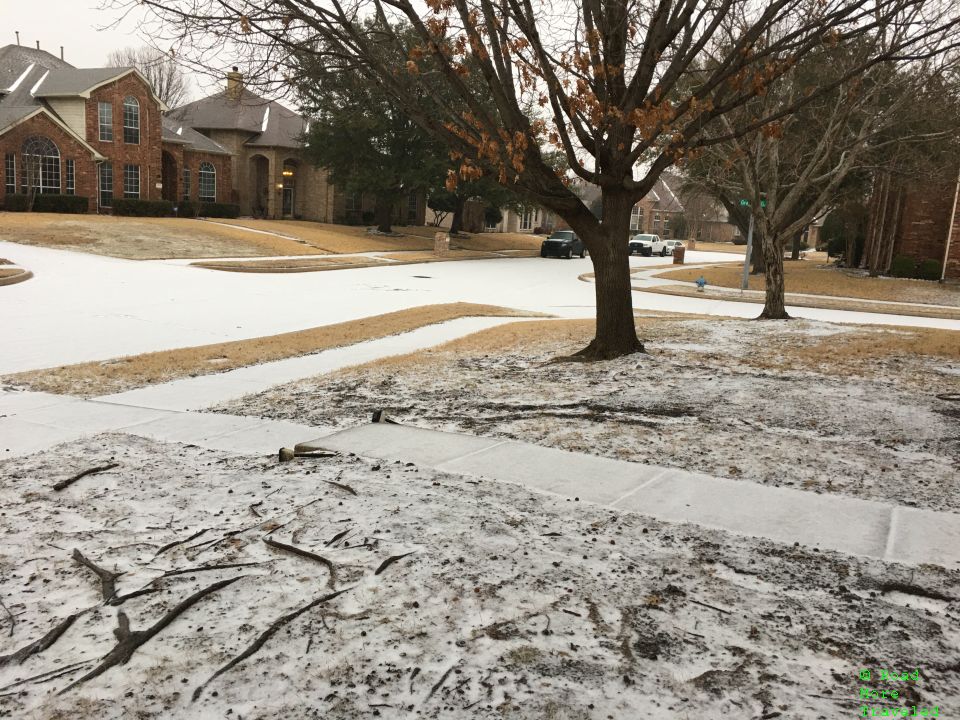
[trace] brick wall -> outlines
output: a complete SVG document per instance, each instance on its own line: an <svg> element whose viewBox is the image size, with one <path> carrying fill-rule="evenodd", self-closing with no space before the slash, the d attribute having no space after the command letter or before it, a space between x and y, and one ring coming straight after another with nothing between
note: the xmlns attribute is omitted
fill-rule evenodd
<svg viewBox="0 0 960 720"><path fill-rule="evenodd" d="M190 169L190 187L189 198L194 201L199 201L199 173L200 165L205 162L211 163L216 171L216 201L220 203L235 203L233 188L231 156L227 155L199 152L186 148L183 152L182 160L178 164L178 196L183 198L182 177L182 172L184 165Z"/></svg>
<svg viewBox="0 0 960 720"><path fill-rule="evenodd" d="M140 166L140 199L161 200L161 190L156 186L162 183L161 146L161 115L158 103L153 98L149 88L136 74L132 73L95 90L87 101L86 114L87 142L108 159L113 166L113 197L123 198L123 166L127 164ZM126 143L123 136L123 102L127 96L136 98L140 108L140 136L138 144ZM101 142L99 138L99 102L109 102L113 109L113 140Z"/></svg>
<svg viewBox="0 0 960 720"><path fill-rule="evenodd" d="M0 137L0 173L4 172L4 161L7 154L11 153L16 156L17 184L17 193L23 180L22 147L27 138L35 135L47 137L57 145L61 158L61 192L66 193L66 160L71 159L75 161L75 195L88 197L90 211L96 211L97 183L97 170L90 151L43 113L18 125ZM0 174L0 206L5 201L5 174Z"/></svg>
<svg viewBox="0 0 960 720"><path fill-rule="evenodd" d="M894 256L903 255L919 260L932 259L942 262L943 258L953 204L955 184L940 186L927 186L921 189L912 189L907 191L905 196L903 210L894 245Z"/></svg>

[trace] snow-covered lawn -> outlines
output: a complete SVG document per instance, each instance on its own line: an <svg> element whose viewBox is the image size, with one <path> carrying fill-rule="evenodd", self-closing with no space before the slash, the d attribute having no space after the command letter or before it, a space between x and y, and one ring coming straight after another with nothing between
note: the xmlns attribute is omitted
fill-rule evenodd
<svg viewBox="0 0 960 720"><path fill-rule="evenodd" d="M655 318L639 321L651 353L608 362L548 364L550 360L581 348L591 336L592 322L510 324L433 350L293 383L221 406L220 410L327 426L348 426L367 421L372 410L382 408L400 421L436 429L506 437L572 450L708 473L712 475L819 492L832 492L938 510L960 512L960 404L937 399L938 394L960 391L960 336L947 331L884 330L798 320L788 323L727 320L667 320Z"/></svg>
<svg viewBox="0 0 960 720"><path fill-rule="evenodd" d="M103 435L36 456L2 462L0 565L3 603L17 624L11 636L5 612L0 655L34 643L73 614L77 617L53 643L22 661L0 666L0 716L15 718L271 718L466 717L489 718L836 718L857 716L860 668L921 671L921 681L896 684L902 700L877 705L948 707L960 694L957 664L959 574L929 566L913 569L676 525L529 492L523 488L350 457L304 458L288 464L117 435ZM138 645L128 661L80 683L113 648L121 611L130 624L125 646ZM71 556L77 548L88 562L120 575L115 582L120 605L103 603L101 579ZM58 493L51 486L80 470L114 463L118 467L77 481Z"/></svg>

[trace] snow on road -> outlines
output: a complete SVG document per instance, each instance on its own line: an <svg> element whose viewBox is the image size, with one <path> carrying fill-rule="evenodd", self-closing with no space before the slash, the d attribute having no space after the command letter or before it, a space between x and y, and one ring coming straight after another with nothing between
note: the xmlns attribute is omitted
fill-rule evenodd
<svg viewBox="0 0 960 720"><path fill-rule="evenodd" d="M593 269L589 260L499 259L275 275L226 273L158 261L135 261L0 242L0 254L34 271L34 280L5 288L0 296L0 315L8 342L0 356L0 373L9 373L146 352L269 335L366 317L421 305L459 301L495 304L571 318L594 316L594 286L577 278ZM637 308L754 317L758 308L750 304L636 293L633 299ZM796 315L826 320L924 325L960 329L960 322L806 309L796 309ZM690 263L730 260L730 254L689 252ZM631 258L631 266L640 268L665 263L663 258Z"/></svg>

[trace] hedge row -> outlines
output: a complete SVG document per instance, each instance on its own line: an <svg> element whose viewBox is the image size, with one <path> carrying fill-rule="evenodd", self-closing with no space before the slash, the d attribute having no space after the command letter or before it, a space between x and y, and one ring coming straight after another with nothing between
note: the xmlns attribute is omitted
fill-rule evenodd
<svg viewBox="0 0 960 720"><path fill-rule="evenodd" d="M121 216L148 217L166 217L172 215L173 211L173 205L170 201L164 200L153 201L137 199L115 198L112 202L112 211L114 215Z"/></svg>
<svg viewBox="0 0 960 720"><path fill-rule="evenodd" d="M890 270L890 275L894 277L903 278L910 278L928 280L940 280L942 271L942 263L936 260L930 259L919 261L913 258L905 256L898 256L892 259Z"/></svg>
<svg viewBox="0 0 960 720"><path fill-rule="evenodd" d="M83 196L51 194L38 194L32 197L33 202L32 211L37 212L60 213L86 213L89 208L89 199ZM26 194L13 194L5 196L4 205L5 210L12 212L26 212L30 210L30 196Z"/></svg>
<svg viewBox="0 0 960 720"><path fill-rule="evenodd" d="M239 214L239 206L235 204L221 203L200 203L198 213L201 217L228 218L237 218Z"/></svg>

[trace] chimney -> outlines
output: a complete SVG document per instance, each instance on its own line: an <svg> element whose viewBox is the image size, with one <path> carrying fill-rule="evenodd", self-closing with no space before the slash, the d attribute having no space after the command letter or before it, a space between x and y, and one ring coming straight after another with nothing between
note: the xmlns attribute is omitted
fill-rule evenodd
<svg viewBox="0 0 960 720"><path fill-rule="evenodd" d="M243 80L243 74L239 72L238 67L234 66L231 71L226 74L227 81L226 90L226 95L231 99L240 101L244 85Z"/></svg>
<svg viewBox="0 0 960 720"><path fill-rule="evenodd" d="M38 39L36 42L36 49L39 50L40 50L40 43Z"/></svg>
<svg viewBox="0 0 960 720"><path fill-rule="evenodd" d="M19 31L15 31L17 41L17 45L20 46L20 35Z"/></svg>
<svg viewBox="0 0 960 720"><path fill-rule="evenodd" d="M60 58L63 62L64 58L64 46L60 46Z"/></svg>

